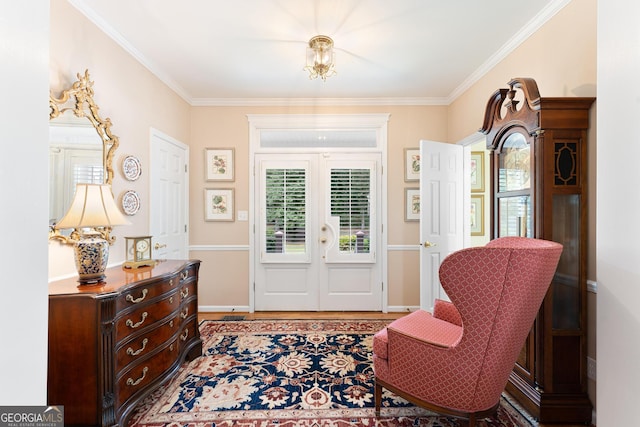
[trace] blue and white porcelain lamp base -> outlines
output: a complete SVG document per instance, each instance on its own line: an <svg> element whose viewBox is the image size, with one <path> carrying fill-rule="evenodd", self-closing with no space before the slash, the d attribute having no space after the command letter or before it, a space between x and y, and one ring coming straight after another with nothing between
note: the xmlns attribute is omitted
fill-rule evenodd
<svg viewBox="0 0 640 427"><path fill-rule="evenodd" d="M93 285L102 283L105 278L105 272L108 260L109 252L109 245L107 241L96 235L88 235L83 237L75 243L75 262L79 277L78 282L82 285Z"/></svg>

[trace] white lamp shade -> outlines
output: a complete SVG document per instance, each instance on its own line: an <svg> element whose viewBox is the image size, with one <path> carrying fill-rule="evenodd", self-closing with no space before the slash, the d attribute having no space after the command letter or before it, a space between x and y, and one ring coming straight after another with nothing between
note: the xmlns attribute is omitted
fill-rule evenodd
<svg viewBox="0 0 640 427"><path fill-rule="evenodd" d="M104 184L77 184L74 198L66 214L55 226L56 229L73 228L98 227L109 227L117 225L126 225L130 223L123 215L117 207L112 194L110 185Z"/></svg>

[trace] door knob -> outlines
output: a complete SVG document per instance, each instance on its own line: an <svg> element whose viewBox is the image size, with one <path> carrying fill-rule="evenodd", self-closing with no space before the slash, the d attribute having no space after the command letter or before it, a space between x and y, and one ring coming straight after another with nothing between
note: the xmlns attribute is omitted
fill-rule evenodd
<svg viewBox="0 0 640 427"><path fill-rule="evenodd" d="M327 239L324 237L320 239L321 244L322 243L326 243Z"/></svg>
<svg viewBox="0 0 640 427"><path fill-rule="evenodd" d="M154 249L157 250L161 248L163 248L167 246L168 245L164 244L157 243L154 245Z"/></svg>
<svg viewBox="0 0 640 427"><path fill-rule="evenodd" d="M428 241L425 241L423 244L424 247L426 248L436 246L436 244Z"/></svg>

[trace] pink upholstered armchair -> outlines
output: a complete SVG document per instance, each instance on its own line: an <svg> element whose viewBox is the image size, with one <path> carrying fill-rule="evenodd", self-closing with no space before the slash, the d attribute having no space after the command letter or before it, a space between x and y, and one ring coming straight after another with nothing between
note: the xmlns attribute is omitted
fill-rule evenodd
<svg viewBox="0 0 640 427"><path fill-rule="evenodd" d="M452 302L436 300L433 314L419 310L396 320L374 336L373 357L375 376L375 399L376 415L380 413L382 386L417 405L440 413L469 419L469 425L475 425L476 421L492 414L497 408L501 394L543 300L555 272L563 245L545 240L516 237L504 237L492 241L484 247L468 248L453 253L443 260L439 272L441 284Z"/></svg>

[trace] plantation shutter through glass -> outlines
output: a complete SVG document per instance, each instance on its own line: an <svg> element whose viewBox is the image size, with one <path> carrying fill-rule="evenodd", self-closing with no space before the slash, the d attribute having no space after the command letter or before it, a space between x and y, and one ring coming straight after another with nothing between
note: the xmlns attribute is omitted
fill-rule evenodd
<svg viewBox="0 0 640 427"><path fill-rule="evenodd" d="M265 207L266 215L265 240L267 253L292 254L303 254L307 252L306 239L307 216L306 207L306 170L301 168L288 169L282 168L266 169Z"/></svg>
<svg viewBox="0 0 640 427"><path fill-rule="evenodd" d="M371 171L367 169L331 169L331 216L339 218L340 235L339 240L339 253L369 253L370 249L369 241L370 231L370 213Z"/></svg>

